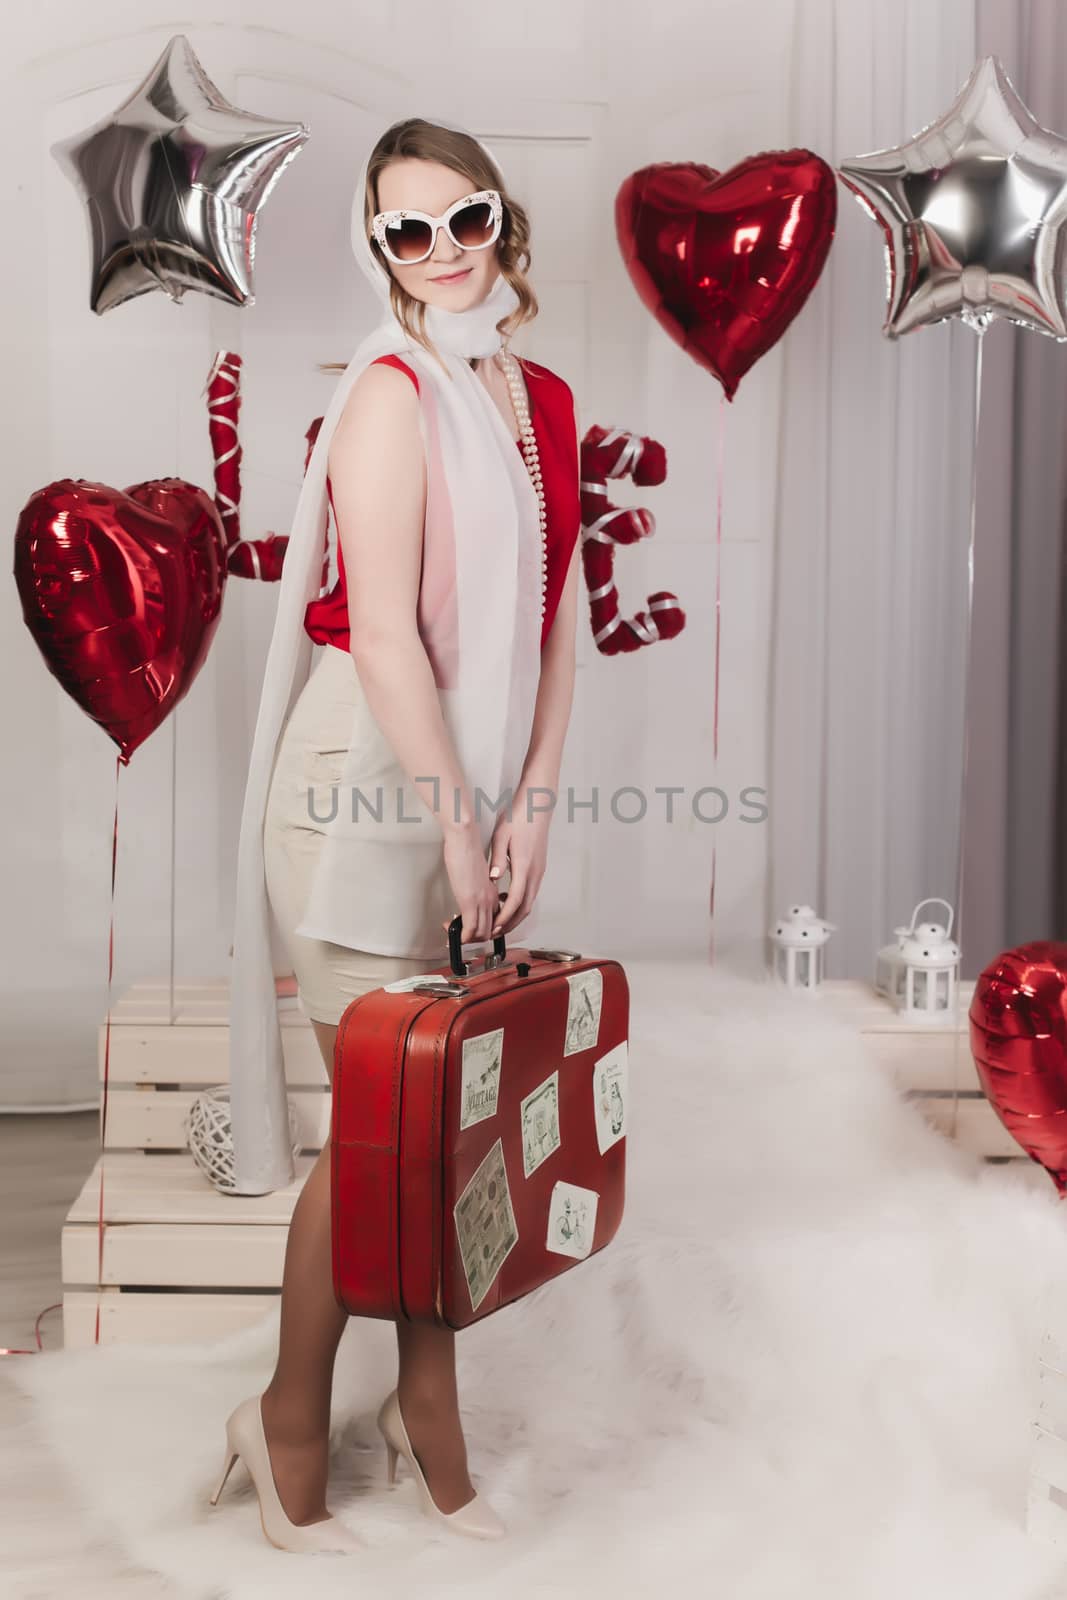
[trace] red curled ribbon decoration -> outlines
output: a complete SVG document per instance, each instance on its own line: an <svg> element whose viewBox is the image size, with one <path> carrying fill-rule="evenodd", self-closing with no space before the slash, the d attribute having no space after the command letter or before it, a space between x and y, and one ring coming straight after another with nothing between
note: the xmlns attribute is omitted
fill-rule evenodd
<svg viewBox="0 0 1067 1600"><path fill-rule="evenodd" d="M214 499L226 535L227 571L239 577L272 582L280 579L289 537L272 533L261 539L247 540L240 537L241 462L242 452L239 436L242 359L238 353L220 350L216 354L205 385L214 471ZM305 470L320 418L308 430Z"/></svg>
<svg viewBox="0 0 1067 1600"><path fill-rule="evenodd" d="M686 617L674 593L659 590L647 596L647 608L630 618L621 618L614 576L615 548L653 536L656 524L654 514L645 507L616 507L607 496L607 480L627 476L638 486L657 485L666 479L666 452L657 440L595 425L583 437L580 454L583 569L588 590L593 637L598 650L607 655L630 652L663 639L673 638L684 628Z"/></svg>

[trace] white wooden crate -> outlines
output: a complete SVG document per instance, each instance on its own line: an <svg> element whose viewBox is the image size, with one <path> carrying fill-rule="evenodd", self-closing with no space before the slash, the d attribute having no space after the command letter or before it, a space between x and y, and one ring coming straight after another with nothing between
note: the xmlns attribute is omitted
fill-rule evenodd
<svg viewBox="0 0 1067 1600"><path fill-rule="evenodd" d="M330 1130L329 1082L313 1030L293 997L278 1001L289 1098L297 1109L303 1153L297 1158L293 1184L268 1196L223 1195L200 1173L185 1145L184 1116L193 1097L207 1087L228 1082L228 984L223 980L175 984L173 1019L167 983L132 985L113 1000L109 1046L104 1022L99 1027L98 1060L102 1102L106 1044L108 1097L103 1179L103 1267L99 1268L100 1159L95 1164L68 1214L61 1236L64 1345L93 1344L99 1301L101 1342L196 1340L221 1336L268 1314L280 1293L288 1225L301 1186Z"/></svg>
<svg viewBox="0 0 1067 1600"><path fill-rule="evenodd" d="M829 980L820 993L811 997L814 1005L826 1005L861 1033L867 1046L906 1096L915 1102L929 1123L967 1151L988 1158L1012 1158L1030 1161L1005 1128L983 1092L970 1049L968 1013L974 990L973 980L959 984L958 1029L954 1015L934 1022L919 1023L900 1017L889 1001L863 980Z"/></svg>
<svg viewBox="0 0 1067 1600"><path fill-rule="evenodd" d="M223 980L176 984L173 1020L167 984L134 984L112 1003L104 1184L103 1287L98 1286L99 1161L68 1214L62 1236L65 1345L92 1343L99 1299L102 1341L199 1339L219 1336L268 1313L280 1290L288 1225L301 1185L330 1131L329 1082L313 1031L292 997L278 1002L289 1097L298 1109L303 1150L293 1185L260 1198L223 1195L199 1172L185 1145L182 1122L191 1099L205 1087L228 1082L228 984ZM973 986L961 987L959 1036L950 1021L922 1027L902 1020L872 986L858 980L829 981L810 1003L830 1008L859 1032L902 1090L916 1099L929 1121L969 1150L984 1156L1021 1156L984 1098L970 1055L966 1016ZM105 1027L99 1030L99 1069L103 1086ZM694 994L706 975L706 967L693 963Z"/></svg>
<svg viewBox="0 0 1067 1600"><path fill-rule="evenodd" d="M165 1341L214 1337L262 1318L271 1309L280 1289L289 1221L301 1186L315 1158L311 1153L297 1157L294 1183L272 1194L252 1197L222 1194L202 1175L189 1154L106 1150L102 1188L104 1223L100 1342ZM93 1343L97 1301L101 1163L98 1159L68 1214L61 1238L65 1346Z"/></svg>
<svg viewBox="0 0 1067 1600"><path fill-rule="evenodd" d="M1042 1542L1067 1549L1067 1286L1052 1283L1046 1293L1044 1307L1044 1328L1037 1362L1032 1430L1033 1443L1026 1509L1027 1530L1030 1536Z"/></svg>
<svg viewBox="0 0 1067 1600"><path fill-rule="evenodd" d="M123 992L112 1006L108 1075L107 1150L186 1151L183 1120L192 1099L206 1087L228 1082L228 983L224 980L175 985L175 1021L170 1021L168 985L138 984ZM278 1004L288 1096L298 1111L301 1140L307 1148L321 1149L329 1128L329 1083L314 1032L293 999L284 998ZM101 1024L98 1037L99 1078L103 1086L106 1028Z"/></svg>

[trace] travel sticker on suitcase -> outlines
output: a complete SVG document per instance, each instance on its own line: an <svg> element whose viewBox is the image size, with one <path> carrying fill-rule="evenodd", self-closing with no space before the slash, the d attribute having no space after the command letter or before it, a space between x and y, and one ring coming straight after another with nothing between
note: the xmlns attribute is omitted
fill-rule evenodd
<svg viewBox="0 0 1067 1600"><path fill-rule="evenodd" d="M603 973L596 967L566 975L569 987L568 1006L563 1054L570 1055L593 1047L598 1041L603 993Z"/></svg>
<svg viewBox="0 0 1067 1600"><path fill-rule="evenodd" d="M502 1141L499 1137L480 1164L454 1206L454 1216L463 1264L473 1309L477 1309L518 1238L516 1222L512 1206L503 1155Z"/></svg>
<svg viewBox="0 0 1067 1600"><path fill-rule="evenodd" d="M500 1027L487 1033L464 1039L462 1047L461 1094L459 1125L461 1130L496 1113L501 1070L504 1029Z"/></svg>
<svg viewBox="0 0 1067 1600"><path fill-rule="evenodd" d="M598 1200L598 1192L572 1183L558 1181L554 1186L550 1201L546 1249L580 1259L586 1257L592 1249Z"/></svg>
<svg viewBox="0 0 1067 1600"><path fill-rule="evenodd" d="M526 1178L560 1146L558 1070L522 1100L520 1108L523 1150L524 1172Z"/></svg>
<svg viewBox="0 0 1067 1600"><path fill-rule="evenodd" d="M626 1135L628 1040L623 1040L593 1065L593 1086L594 1108L598 1146L601 1154Z"/></svg>

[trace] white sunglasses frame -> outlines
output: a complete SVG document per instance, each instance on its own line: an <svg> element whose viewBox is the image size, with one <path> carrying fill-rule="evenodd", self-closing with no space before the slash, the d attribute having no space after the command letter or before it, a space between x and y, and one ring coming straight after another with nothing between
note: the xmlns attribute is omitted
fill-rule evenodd
<svg viewBox="0 0 1067 1600"><path fill-rule="evenodd" d="M431 256L436 245L439 230L443 227L451 241L461 250L474 251L486 248L498 239L502 225L503 203L498 190L489 189L462 196L437 218L416 210L393 210L378 213L374 216L372 226L374 237L388 259L397 265L408 266L421 263ZM415 219L428 223L431 229L431 243L423 257L401 259L394 255L386 239L386 229L390 224L407 219ZM480 245L463 245L454 237L448 224L456 212L473 204L486 202L490 204L493 221L491 236Z"/></svg>

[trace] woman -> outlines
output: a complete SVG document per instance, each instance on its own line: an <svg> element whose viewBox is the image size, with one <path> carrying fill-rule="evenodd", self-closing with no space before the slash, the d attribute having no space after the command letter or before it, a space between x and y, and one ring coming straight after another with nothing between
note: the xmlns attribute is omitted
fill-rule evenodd
<svg viewBox="0 0 1067 1600"><path fill-rule="evenodd" d="M331 1080L338 1020L354 996L446 960L446 925L458 909L464 942L512 933L530 912L545 870L549 824L573 693L580 514L574 396L561 377L510 354L506 338L537 311L526 277L528 224L488 149L457 125L411 118L387 128L362 168L353 203L352 249L387 311L346 367L315 441L293 524L265 677L242 817L231 1007L231 1094L237 1192L259 1193L291 1181L292 1168L266 903L278 923ZM293 1212L286 1251L277 1369L262 1396L249 1397L229 1418L222 1485L238 1453L253 1473L266 1535L281 1548L343 1551L360 1545L325 1507L333 1357L348 1317L333 1296L330 1241L330 1151L327 1143L306 1179ZM452 1329L398 1320L398 1383L378 1412L392 1478L399 1453L415 1478L423 1511L458 1533L497 1538L505 1527L471 1484L459 1414ZM338 584L318 600L326 495L333 503L338 531ZM356 821L348 796L377 788L387 803ZM303 671L312 639L326 646L310 677Z"/></svg>

